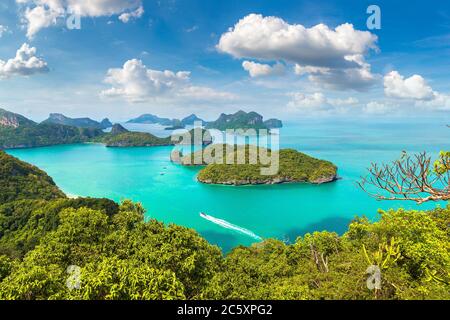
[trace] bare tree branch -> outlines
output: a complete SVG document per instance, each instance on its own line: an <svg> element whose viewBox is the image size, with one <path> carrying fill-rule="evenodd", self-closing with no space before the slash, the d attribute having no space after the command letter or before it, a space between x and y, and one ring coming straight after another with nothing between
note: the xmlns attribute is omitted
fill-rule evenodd
<svg viewBox="0 0 450 320"><path fill-rule="evenodd" d="M385 164L379 165L373 162L368 170L369 174L357 183L361 188L371 196L379 200L405 200L414 201L420 204L429 201L441 201L450 200L450 152L441 152L439 158L436 162L432 163L431 158L425 152L410 156L404 151L401 158L389 164Z"/></svg>

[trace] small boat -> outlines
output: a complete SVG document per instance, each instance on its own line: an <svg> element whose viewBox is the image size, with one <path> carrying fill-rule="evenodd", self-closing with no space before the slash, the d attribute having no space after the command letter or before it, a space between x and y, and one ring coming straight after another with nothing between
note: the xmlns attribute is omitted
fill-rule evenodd
<svg viewBox="0 0 450 320"><path fill-rule="evenodd" d="M205 218L206 216L207 218L207 214L206 214L202 212L200 212L200 216Z"/></svg>

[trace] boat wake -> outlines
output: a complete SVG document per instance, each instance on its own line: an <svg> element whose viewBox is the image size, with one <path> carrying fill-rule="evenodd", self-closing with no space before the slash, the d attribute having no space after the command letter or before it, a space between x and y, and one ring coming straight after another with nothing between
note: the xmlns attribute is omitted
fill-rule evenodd
<svg viewBox="0 0 450 320"><path fill-rule="evenodd" d="M262 241L262 238L251 231L242 227L233 224L225 220L219 219L204 213L200 213L200 216L205 219L224 228L233 230L238 232L249 236L257 240Z"/></svg>

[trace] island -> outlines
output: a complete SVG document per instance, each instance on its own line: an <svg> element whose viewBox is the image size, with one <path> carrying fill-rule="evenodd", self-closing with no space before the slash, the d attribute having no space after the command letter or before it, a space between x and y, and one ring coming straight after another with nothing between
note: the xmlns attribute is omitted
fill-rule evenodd
<svg viewBox="0 0 450 320"><path fill-rule="evenodd" d="M104 134L102 130L95 128L84 128L46 122L39 124L30 120L23 116L0 108L0 149L8 149L21 148L38 147L55 145L87 142Z"/></svg>
<svg viewBox="0 0 450 320"><path fill-rule="evenodd" d="M166 126L165 130L171 130L182 129L186 127L186 126L190 126L194 125L194 122L200 122L205 123L205 121L200 118L196 115L192 114L186 117L181 120L175 118L173 119L160 117L156 115L152 114L143 114L136 118L131 119L126 123L141 124L158 124L164 126Z"/></svg>
<svg viewBox="0 0 450 320"><path fill-rule="evenodd" d="M228 152L225 145L210 145L202 150L185 155L178 156L174 154L171 155L173 161L185 166L205 166L198 174L197 181L207 184L240 185L275 184L304 182L314 184L321 184L331 182L337 180L337 167L332 163L328 161L317 159L293 149L282 149L277 151L273 151L269 149L261 150L269 156L274 152L279 153L279 170L277 174L273 175L262 175L260 169L269 165L262 165L258 159L258 164L250 164L248 159L249 151L249 145L243 146L228 146ZM245 152L245 161L243 164L226 164L223 159L232 158L235 163L239 152ZM205 163L205 154L211 155L215 160L213 163ZM224 150L216 157L215 150ZM245 147L245 151L241 150Z"/></svg>
<svg viewBox="0 0 450 320"><path fill-rule="evenodd" d="M270 129L278 128L282 128L283 126L283 124L281 120L272 118L273 119L269 119L265 121L264 120L264 124Z"/></svg>
<svg viewBox="0 0 450 320"><path fill-rule="evenodd" d="M103 143L108 147L138 147L161 146L168 146L175 144L171 141L171 137L167 137L163 138L158 137L149 133L139 132L135 132L129 131L119 124L114 124L112 128L110 133L106 133L101 136L96 138L93 142Z"/></svg>
<svg viewBox="0 0 450 320"><path fill-rule="evenodd" d="M195 122L200 122L205 123L205 121L197 116L196 114L192 114L186 117L181 120L181 124L184 126L186 126L190 125L190 126L194 125Z"/></svg>
<svg viewBox="0 0 450 320"><path fill-rule="evenodd" d="M50 200L65 197L64 193L58 188L51 177L47 175L47 173L32 165L21 161L16 158L9 155L2 151L0 151L0 203L5 203L13 200L34 199L39 199Z"/></svg>
<svg viewBox="0 0 450 320"><path fill-rule="evenodd" d="M211 129L215 129L219 130L224 131L228 129L256 129L254 130L264 129L279 128L283 126L281 120L275 119L270 119L266 121L263 121L263 116L253 111L248 113L241 110L233 114L226 114L222 113L217 120L210 122L206 123L206 128Z"/></svg>
<svg viewBox="0 0 450 320"><path fill-rule="evenodd" d="M67 117L62 114L58 113L52 113L48 116L50 117L41 123L48 123L64 125L82 128L86 128L105 129L112 127L112 124L107 117L100 122L98 122L89 118L71 118Z"/></svg>

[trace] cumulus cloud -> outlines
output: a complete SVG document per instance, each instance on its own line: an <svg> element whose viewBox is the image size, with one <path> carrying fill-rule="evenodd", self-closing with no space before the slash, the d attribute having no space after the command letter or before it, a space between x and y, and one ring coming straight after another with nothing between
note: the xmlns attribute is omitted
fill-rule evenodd
<svg viewBox="0 0 450 320"><path fill-rule="evenodd" d="M17 51L15 57L7 60L7 61L0 60L0 78L7 78L18 75L27 76L39 73L44 73L49 71L47 64L43 59L36 56L36 47L31 47L25 42Z"/></svg>
<svg viewBox="0 0 450 320"><path fill-rule="evenodd" d="M425 79L421 76L416 74L408 78L406 78L401 75L396 71L392 71L384 76L384 91L386 96L394 98L405 99L425 100L429 100L434 98L436 93L433 90L427 83Z"/></svg>
<svg viewBox="0 0 450 320"><path fill-rule="evenodd" d="M144 100L149 97L162 94L174 88L180 83L188 81L191 73L186 71L173 72L168 70L162 71L149 69L143 64L141 60L133 59L125 62L122 68L113 68L108 70L105 82L112 85L111 88L102 92L102 96L121 96L132 101L139 101Z"/></svg>
<svg viewBox="0 0 450 320"><path fill-rule="evenodd" d="M429 110L450 110L450 95L433 90L433 89L421 75L415 74L407 78L406 78L397 71L393 70L384 76L384 91L386 96L394 99L407 101L413 101L416 106L428 109Z"/></svg>
<svg viewBox="0 0 450 320"><path fill-rule="evenodd" d="M336 90L343 90L352 89L358 91L363 91L375 84L379 77L380 76L372 74L370 64L366 63L362 55L356 55L354 56L347 56L346 59L355 62L359 67L354 68L340 69L325 68L311 69L309 72L309 80L314 83L325 88Z"/></svg>
<svg viewBox="0 0 450 320"><path fill-rule="evenodd" d="M259 14L251 14L241 19L232 29L222 35L217 46L219 50L238 58L255 58L269 60L282 60L294 62L302 65L326 67L346 67L354 65L344 56L366 53L370 48L376 48L375 44L377 37L369 32L355 30L351 24L343 24L335 28L334 30L323 24L319 24L311 28L307 28L299 24L289 24L279 17L264 17Z"/></svg>
<svg viewBox="0 0 450 320"><path fill-rule="evenodd" d="M300 75L305 74L311 74L310 80L335 89L351 89L362 90L372 85L376 80L376 76L371 74L370 65L364 61L364 55L371 50L377 50L376 42L377 36L367 31L355 30L352 24L345 23L332 29L324 24L319 24L310 28L305 27L300 24L290 24L277 17L264 17L258 14L251 14L238 21L235 25L222 35L216 47L221 52L229 54L236 58L247 58L265 61L269 60L282 61L295 64L295 72Z"/></svg>
<svg viewBox="0 0 450 320"><path fill-rule="evenodd" d="M310 95L306 95L302 93L293 93L292 96L292 100L288 103L288 107L295 109L329 109L329 105L325 96L321 93L315 93Z"/></svg>
<svg viewBox="0 0 450 320"><path fill-rule="evenodd" d="M350 97L345 99L337 98L327 98L323 93L318 92L311 94L295 93L291 94L291 100L288 104L288 108L292 111L306 110L311 111L329 111L337 107L346 107L350 106L355 105L359 102L356 98Z"/></svg>
<svg viewBox="0 0 450 320"><path fill-rule="evenodd" d="M253 77L270 76L275 75L279 75L284 74L285 70L285 68L283 64L279 63L277 63L272 66L267 64L263 64L250 61L245 61L241 64L244 69L244 70L248 71L250 76Z"/></svg>
<svg viewBox="0 0 450 320"><path fill-rule="evenodd" d="M140 17L143 13L142 0L88 0L90 1L82 0L17 0L15 1L23 7L22 17L27 27L27 37L31 38L42 29L57 24L58 19L62 18L67 14L76 14L85 17L94 17L119 15L120 20L127 22L132 18Z"/></svg>
<svg viewBox="0 0 450 320"><path fill-rule="evenodd" d="M106 77L104 81L112 86L110 88L101 92L101 96L106 97L120 97L132 102L142 102L157 98L164 98L169 99L175 97L191 98L194 100L229 99L233 99L234 95L224 92L218 91L208 87L194 86L190 84L190 72L186 71L175 72L168 70L163 71L148 69L141 60L133 59L125 62L122 68L113 68L108 70Z"/></svg>
<svg viewBox="0 0 450 320"><path fill-rule="evenodd" d="M446 94L442 94L437 92L435 92L432 100L422 100L416 101L416 105L427 109L438 110L450 110L450 95Z"/></svg>

